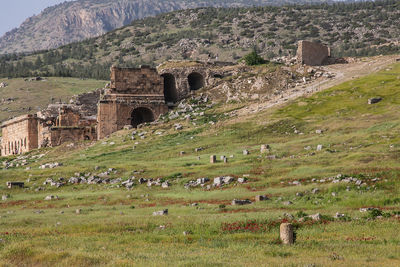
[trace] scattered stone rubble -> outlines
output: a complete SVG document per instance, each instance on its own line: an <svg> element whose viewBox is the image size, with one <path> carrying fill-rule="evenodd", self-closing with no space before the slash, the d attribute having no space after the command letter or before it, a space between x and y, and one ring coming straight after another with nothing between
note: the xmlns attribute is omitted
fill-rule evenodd
<svg viewBox="0 0 400 267"><path fill-rule="evenodd" d="M291 185L299 186L306 183L341 183L354 184L358 186L367 186L367 183L374 183L380 181L381 179L377 177L371 178L373 177L366 177L362 178L362 179L349 176L341 175L343 174L338 174L337 176L319 179L314 178L306 180L299 181L297 180L293 181L289 181L288 184ZM313 188L315 194L320 189L317 189L319 188Z"/></svg>
<svg viewBox="0 0 400 267"><path fill-rule="evenodd" d="M55 163L47 163L40 166L39 165L39 169L49 169L47 168L52 169L58 167L63 166L63 164L58 162L53 162Z"/></svg>

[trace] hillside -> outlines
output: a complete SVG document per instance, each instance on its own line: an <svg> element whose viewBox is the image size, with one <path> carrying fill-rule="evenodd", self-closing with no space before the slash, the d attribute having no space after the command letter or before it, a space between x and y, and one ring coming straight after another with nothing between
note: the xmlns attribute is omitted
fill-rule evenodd
<svg viewBox="0 0 400 267"><path fill-rule="evenodd" d="M34 51L55 48L59 46L97 36L130 23L134 20L176 10L210 6L221 7L257 6L266 5L277 5L293 3L330 2L314 0L310 1L302 0L298 1L288 0L245 0L204 0L200 1L190 0L110 0L80 0L71 2L65 2L46 9L38 15L29 18L19 27L7 33L0 38L0 54Z"/></svg>
<svg viewBox="0 0 400 267"><path fill-rule="evenodd" d="M0 88L0 123L10 118L29 113L34 113L45 108L49 104L61 101L66 103L74 95L92 91L98 88L103 88L106 82L97 80L86 80L71 78L48 78L38 81L31 79L8 79L0 80L0 83L4 83L8 85L4 88Z"/></svg>
<svg viewBox="0 0 400 267"><path fill-rule="evenodd" d="M0 204L0 263L4 265L65 266L258 266L399 266L400 171L398 165L400 154L400 121L399 117L400 89L400 63L394 64L394 58L364 58L355 64L328 66L339 75L342 70L346 82L319 92L310 91L307 97L286 99L274 94L281 102L272 107L250 109L254 104L265 105L265 98L230 101L215 94L215 88L204 88L156 124L133 130L124 130L98 142L87 142L36 151L20 157L2 158L0 168L0 192L4 197ZM254 87L259 78L280 70L278 65L268 64L247 69L240 74L221 81L229 85L235 80L239 95ZM296 230L296 244L284 247L279 240L279 225L283 222L292 222ZM5 181L25 181L26 189L6 189ZM357 78L357 65L366 72L377 68L381 71ZM373 105L367 104L369 98L380 96L382 101ZM57 168L38 168L45 163L61 163ZM232 205L233 199L252 200L244 205ZM166 209L169 215L158 216L152 213ZM307 86L299 84L297 90L308 92ZM264 201L254 201L257 195L267 196ZM217 163L210 163L210 155L217 155ZM261 154L260 145L268 145L268 149ZM178 123L184 127L181 131L172 126ZM212 96L208 102L200 94ZM226 156L229 160L225 164L220 156Z"/></svg>
<svg viewBox="0 0 400 267"><path fill-rule="evenodd" d="M380 1L345 4L280 7L230 8L227 9L201 8L192 10L178 11L136 21L130 25L113 31L99 37L61 47L57 49L26 56L22 55L11 55L0 57L0 77L15 77L39 75L46 76L66 76L108 79L110 65L135 66L143 64L154 66L169 59L236 61L251 50L256 49L267 59L284 56L294 56L298 41L302 39L322 41L332 47L333 56L367 56L396 53L399 51L398 37L400 30L397 26L400 22L400 1L387 0Z"/></svg>

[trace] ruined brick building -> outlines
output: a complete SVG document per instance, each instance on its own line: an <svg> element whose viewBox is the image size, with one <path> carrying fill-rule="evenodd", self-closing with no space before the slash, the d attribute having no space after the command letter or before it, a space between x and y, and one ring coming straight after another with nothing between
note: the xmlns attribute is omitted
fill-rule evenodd
<svg viewBox="0 0 400 267"><path fill-rule="evenodd" d="M50 105L45 109L35 114L21 116L5 122L1 124L2 136L0 148L0 156L21 154L37 148L57 146L67 142L74 142L86 140L95 140L102 139L128 125L135 127L142 123L156 120L160 115L164 114L179 101L187 96L193 91L210 84L214 77L207 64L197 63L196 66L188 68L184 67L178 68L164 69L159 72L155 69L144 66L140 68L111 68L111 82L109 87L74 97L69 104L59 103Z"/></svg>
<svg viewBox="0 0 400 267"><path fill-rule="evenodd" d="M74 97L69 104L59 103L50 105L45 109L35 114L21 116L2 123L2 136L0 146L0 156L21 154L37 148L57 146L67 142L74 142L88 140L98 140L104 138L128 125L136 127L140 124L156 120L160 115L164 114L179 101L185 98L193 92L205 86L209 86L225 75L221 68L227 63L211 63L170 61L159 66L158 70L144 66L140 68L111 68L111 82L108 87ZM310 65L322 65L330 56L330 48L317 43L300 41L297 55L299 63Z"/></svg>

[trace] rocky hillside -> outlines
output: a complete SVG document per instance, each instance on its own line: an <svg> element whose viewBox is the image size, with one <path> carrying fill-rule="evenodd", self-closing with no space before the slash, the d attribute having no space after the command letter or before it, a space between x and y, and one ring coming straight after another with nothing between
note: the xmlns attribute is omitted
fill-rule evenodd
<svg viewBox="0 0 400 267"><path fill-rule="evenodd" d="M257 6L271 4L278 4L316 2L330 2L328 1L309 1L303 0L297 1L289 0L285 1L269 0L220 0L216 1L206 0L201 1L189 0L168 0L164 1L156 0L78 0L80 1L66 2L48 8L38 15L28 18L20 27L9 32L0 38L0 54L20 52L34 51L53 48L69 43L100 35L112 30L128 24L133 20L155 15L176 10L209 6L222 7Z"/></svg>
<svg viewBox="0 0 400 267"><path fill-rule="evenodd" d="M400 18L400 2L392 0L367 2L349 4L292 6L280 7L226 8L200 8L173 12L135 21L129 25L110 32L102 36L71 44L53 50L27 55L9 55L0 57L0 77L43 76L66 76L108 79L110 64L117 64L121 66L156 65L170 59L181 59L207 61L236 61L255 48L265 58L270 59L285 56L293 57L296 52L297 42L302 39L322 42L330 46L334 56L369 56L383 54L391 54L400 52L400 47L398 42Z"/></svg>

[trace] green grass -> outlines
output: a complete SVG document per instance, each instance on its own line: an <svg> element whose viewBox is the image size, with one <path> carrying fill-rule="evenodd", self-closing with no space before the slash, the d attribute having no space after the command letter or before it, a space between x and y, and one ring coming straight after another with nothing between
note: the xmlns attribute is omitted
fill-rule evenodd
<svg viewBox="0 0 400 267"><path fill-rule="evenodd" d="M65 146L30 153L33 155L46 152L46 156L36 162L30 160L32 169L26 172L25 167L0 169L0 194L10 194L11 198L0 203L0 262L4 265L77 266L256 266L398 266L400 262L399 218L372 218L358 210L363 207L379 207L388 215L400 210L400 184L399 180L400 136L399 102L400 96L400 63L389 70L348 82L306 98L300 98L284 106L247 116L233 119L221 115L235 105L218 105L206 113L219 115L216 126L203 125L191 126L183 120L184 130L178 133L171 127L176 121L139 130L148 132L146 139L130 140L131 131L120 131L104 141L116 143L111 145L83 143L73 149ZM301 226L297 231L297 243L293 246L283 246L277 242L279 236L278 223L267 231L227 233L223 231L222 224L252 220L272 222L279 222L285 212L295 215L300 212L314 214L319 212L330 219L338 212L347 214L349 221L336 220ZM45 191L34 192L46 178L70 177L76 172L99 173L111 167L118 170L112 177L168 178L173 185L167 189L137 185L130 191L110 185L69 185L58 189L47 186ZM208 190L198 189L185 190L183 186L189 180L204 177L214 178L221 175L248 176L249 184L235 184L219 189ZM312 179L328 178L340 174L352 176L366 182L367 186L359 187L353 183L312 182ZM271 200L244 206L230 206L234 198L251 198L260 194L267 194ZM29 179L27 190L7 190L4 183L9 180L24 180ZM209 164L209 158L212 154L229 156L229 163ZM40 163L60 161L65 165L55 169L38 170ZM276 155L276 159L269 159L259 152L260 144L269 144L271 148L269 155ZM384 99L376 105L367 105L368 98L380 95ZM169 208L169 216L154 217L151 212ZM44 201L45 195L59 195L60 200ZM162 137L151 133L161 129L166 130ZM288 185L288 181L301 181L301 186ZM247 157L242 154L243 148L251 152ZM324 145L322 151L315 151L318 144ZM322 129L324 134L316 134L315 129ZM310 193L313 188L321 189L315 194ZM292 201L293 205L285 206L284 201ZM194 149L199 147L205 150L196 153ZM376 183L370 180L376 177L381 178ZM295 134L293 126L303 134ZM100 171L94 171L94 166L100 166ZM142 170L141 174L132 174L136 170ZM82 209L81 214L76 214L75 209ZM199 203L198 207L189 205L194 202ZM180 150L187 153L183 156L179 155ZM134 142L139 142L133 151ZM184 231L192 233L185 236Z"/></svg>
<svg viewBox="0 0 400 267"><path fill-rule="evenodd" d="M16 100L8 104L2 103L0 110L0 122L4 121L11 117L22 115L28 113L35 113L40 110L45 108L50 103L54 103L59 101L68 102L70 98L74 95L92 91L98 88L103 88L106 82L95 80L71 78L47 78L43 81L26 81L22 78L16 79L0 79L0 82L5 82L10 85L0 90L1 99L13 98Z"/></svg>

